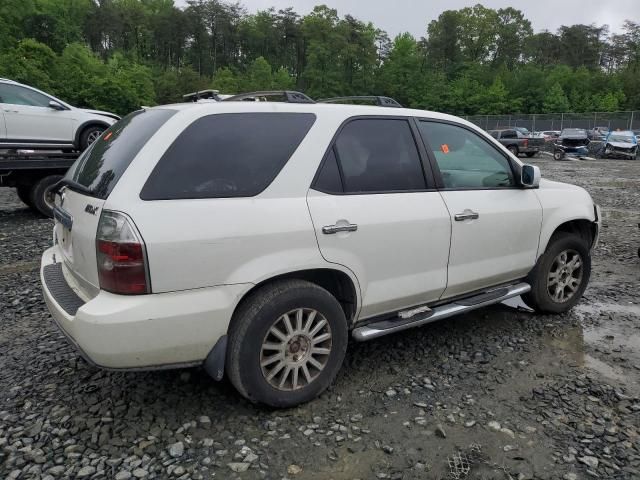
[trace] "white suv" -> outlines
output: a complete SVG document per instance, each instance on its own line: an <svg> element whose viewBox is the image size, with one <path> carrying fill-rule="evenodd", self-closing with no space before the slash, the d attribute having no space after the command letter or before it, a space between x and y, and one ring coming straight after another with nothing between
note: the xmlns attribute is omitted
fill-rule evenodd
<svg viewBox="0 0 640 480"><path fill-rule="evenodd" d="M291 103L225 101L216 103L168 105L134 112L109 129L76 163L62 182L55 212L54 245L43 254L41 271L45 300L57 324L89 362L108 369L149 369L201 365L217 380L226 373L239 392L252 401L283 407L309 401L327 388L341 367L350 334L359 342L417 326L517 296L539 312L558 313L570 309L580 299L590 277L590 253L599 232L599 211L585 189L540 179L539 168L522 164L493 138L469 122L453 116L403 108L305 103L298 97Z"/></svg>
<svg viewBox="0 0 640 480"><path fill-rule="evenodd" d="M48 149L69 149L84 150L105 130L120 118L115 114L101 111L76 108L55 97L29 86L6 79L0 78L0 148L9 149L23 148Z"/></svg>

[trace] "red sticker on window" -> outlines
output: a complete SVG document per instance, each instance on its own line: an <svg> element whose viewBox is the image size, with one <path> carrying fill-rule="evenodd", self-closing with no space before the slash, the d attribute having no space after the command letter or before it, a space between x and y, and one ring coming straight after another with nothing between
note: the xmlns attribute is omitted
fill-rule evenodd
<svg viewBox="0 0 640 480"><path fill-rule="evenodd" d="M441 151L446 154L448 154L450 152L448 144L442 144L441 147Z"/></svg>

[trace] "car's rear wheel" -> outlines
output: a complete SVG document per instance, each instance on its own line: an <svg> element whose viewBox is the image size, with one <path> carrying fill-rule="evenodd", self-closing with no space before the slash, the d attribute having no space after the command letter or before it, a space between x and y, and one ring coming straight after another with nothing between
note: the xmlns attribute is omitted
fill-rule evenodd
<svg viewBox="0 0 640 480"><path fill-rule="evenodd" d="M511 145L507 147L510 152L515 156L517 157L519 153L519 151L518 147L514 145Z"/></svg>
<svg viewBox="0 0 640 480"><path fill-rule="evenodd" d="M300 280L282 280L262 287L243 303L235 314L230 327L226 364L227 373L232 383L242 395L253 402L265 404L274 407L291 407L311 400L324 391L334 379L342 364L347 347L348 331L344 313L338 301L326 290L312 283Z"/></svg>
<svg viewBox="0 0 640 480"><path fill-rule="evenodd" d="M33 208L33 205L31 201L30 190L31 192L31 186L21 185L16 188L17 194L17 195L22 202L31 208Z"/></svg>
<svg viewBox="0 0 640 480"><path fill-rule="evenodd" d="M53 216L54 201L55 195L50 189L63 177L60 175L51 175L41 179L32 186L30 192L30 200L33 208L34 208L43 215L49 217Z"/></svg>
<svg viewBox="0 0 640 480"><path fill-rule="evenodd" d="M572 233L558 232L551 239L546 251L539 259L528 279L532 288L530 292L522 296L524 302L532 308L541 313L560 313L568 311L580 300L589 281L591 270L591 259L589 247L583 238Z"/></svg>
<svg viewBox="0 0 640 480"><path fill-rule="evenodd" d="M80 136L80 143L79 141L80 150L83 151L102 135L102 134L106 129L106 127L98 125L94 125L88 127L83 130Z"/></svg>
<svg viewBox="0 0 640 480"><path fill-rule="evenodd" d="M529 159L530 158L534 157L537 153L538 152L527 152L526 155Z"/></svg>
<svg viewBox="0 0 640 480"><path fill-rule="evenodd" d="M562 151L558 150L556 150L553 156L554 160L559 161L563 160L564 156L564 154Z"/></svg>

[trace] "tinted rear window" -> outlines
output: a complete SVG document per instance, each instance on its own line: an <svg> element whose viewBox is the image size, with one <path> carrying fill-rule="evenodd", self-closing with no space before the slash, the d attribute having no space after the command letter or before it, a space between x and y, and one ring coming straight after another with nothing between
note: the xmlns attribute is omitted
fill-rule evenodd
<svg viewBox="0 0 640 480"><path fill-rule="evenodd" d="M258 195L273 181L302 141L315 121L315 115L304 113L239 113L210 115L200 118L185 129L163 155L149 177L140 194L142 200L162 200L175 199L244 197Z"/></svg>
<svg viewBox="0 0 640 480"><path fill-rule="evenodd" d="M67 173L67 177L90 189L93 195L98 198L106 199L135 156L155 133L177 111L162 109L136 111L123 118L112 126L84 152Z"/></svg>

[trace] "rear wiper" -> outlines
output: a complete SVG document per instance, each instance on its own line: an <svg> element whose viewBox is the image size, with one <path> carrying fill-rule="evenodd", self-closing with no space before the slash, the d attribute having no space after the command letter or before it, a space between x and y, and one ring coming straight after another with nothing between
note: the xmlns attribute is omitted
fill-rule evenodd
<svg viewBox="0 0 640 480"><path fill-rule="evenodd" d="M50 191L55 194L59 192L61 188L66 187L70 188L72 190L89 195L93 195L93 192L87 187L71 179L65 177L52 186Z"/></svg>

